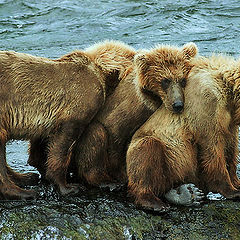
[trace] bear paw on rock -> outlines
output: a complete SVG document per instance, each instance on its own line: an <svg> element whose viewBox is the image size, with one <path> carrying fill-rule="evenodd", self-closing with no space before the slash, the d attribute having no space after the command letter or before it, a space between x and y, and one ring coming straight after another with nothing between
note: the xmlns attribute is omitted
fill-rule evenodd
<svg viewBox="0 0 240 240"><path fill-rule="evenodd" d="M191 184L184 184L175 189L171 189L168 193L165 194L165 198L171 203L178 205L189 206L198 206L202 203L204 196L205 198L204 193L193 184L189 183Z"/></svg>

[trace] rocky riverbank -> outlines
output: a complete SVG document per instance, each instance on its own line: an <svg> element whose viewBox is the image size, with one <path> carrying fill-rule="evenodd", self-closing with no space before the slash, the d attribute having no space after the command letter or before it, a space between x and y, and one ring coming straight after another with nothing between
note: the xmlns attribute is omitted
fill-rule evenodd
<svg viewBox="0 0 240 240"><path fill-rule="evenodd" d="M127 198L125 189L120 189L111 191L108 189L94 189L82 191L81 195L75 197L61 198L48 186L40 185L37 190L41 193L37 201L24 202L20 201L0 201L0 225L1 239L90 239L102 239L112 240L129 239L142 239L146 240L155 239L223 239L240 239L240 202L224 200L220 201L210 201L196 208L180 207L173 206L168 213L162 214L157 214L137 209Z"/></svg>

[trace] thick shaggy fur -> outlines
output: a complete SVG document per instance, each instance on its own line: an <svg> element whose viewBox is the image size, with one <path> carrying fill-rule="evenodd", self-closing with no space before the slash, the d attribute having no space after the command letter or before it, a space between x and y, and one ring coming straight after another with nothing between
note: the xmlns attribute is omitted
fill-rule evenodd
<svg viewBox="0 0 240 240"><path fill-rule="evenodd" d="M90 58L93 63L97 66L100 72L104 75L107 86L106 91L106 97L110 95L114 90L122 78L126 68L132 66L133 59L136 52L132 47L119 41L105 41L97 43L90 47L84 50L84 54ZM42 178L46 178L46 165L48 149L48 138L44 138L35 138L32 140L30 142L28 163L33 166L36 167L41 174ZM75 51L75 52L65 55L56 61L67 61L74 62L75 56L79 51Z"/></svg>
<svg viewBox="0 0 240 240"><path fill-rule="evenodd" d="M191 68L190 59L196 55L197 49L194 44L190 43L180 48L169 46L159 46L148 51L141 51L136 54L132 67L126 70L125 75L117 87L112 95L108 97L105 104L88 127L84 132L83 136L77 144L73 152L73 164L77 166L77 175L81 180L85 180L92 185L97 185L108 182L117 181L126 181L125 157L128 143L134 133L162 103L172 111L175 111L173 107L174 102L181 101L184 103L184 87L181 83L186 79ZM167 87L161 83L167 79L169 80ZM176 69L181 74L177 75L175 73ZM173 69L174 71L165 71L165 69Z"/></svg>
<svg viewBox="0 0 240 240"><path fill-rule="evenodd" d="M176 185L186 182L192 182L201 188L206 192L219 192L227 198L233 198L240 197L240 182L236 174L238 146L239 104L239 82L240 62L236 62L231 58L219 56L214 56L209 58L197 58L192 61L193 67L188 77L185 92L185 108L182 114L174 114L163 107L156 111L146 123L135 133L133 137L127 153L127 168L129 192L135 197L136 203L144 207L153 209L166 207L158 197L164 194Z"/></svg>
<svg viewBox="0 0 240 240"><path fill-rule="evenodd" d="M0 192L3 198L18 199L33 197L35 193L17 187L13 181L16 179L14 172L6 165L5 143L10 139L30 139L33 144L36 148L32 150L33 156L37 155L36 151L38 150L37 143L41 143L39 149L45 151L40 156L47 157L47 161L46 178L58 186L61 193L66 194L77 191L76 187L66 183L66 173L70 160L72 148L76 140L82 133L84 129L104 103L107 94L113 90L119 81L118 75L128 64L132 62L135 52L133 49L119 42L105 42L88 51L76 51L66 55L56 60L32 56L27 54L4 51L0 52L0 69L1 73L0 80L0 166ZM105 57L109 58L109 64L106 66L100 63L104 57L103 63L106 63ZM116 55L120 54L121 62L119 63ZM113 52L108 52L109 45ZM42 161L38 157L36 161Z"/></svg>

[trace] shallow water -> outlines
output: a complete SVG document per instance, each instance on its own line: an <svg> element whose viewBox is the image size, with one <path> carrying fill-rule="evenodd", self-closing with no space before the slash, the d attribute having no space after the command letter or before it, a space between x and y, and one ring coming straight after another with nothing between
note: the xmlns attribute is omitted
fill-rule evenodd
<svg viewBox="0 0 240 240"><path fill-rule="evenodd" d="M114 39L123 41L137 48L148 48L160 43L181 45L192 40L198 45L201 54L207 55L213 52L222 52L238 57L240 49L240 3L236 0L213 1L207 0L185 0L181 1L165 0L161 1L155 0L151 1L131 0L103 0L99 1L85 0L52 1L20 0L0 0L0 50L13 50L47 57L56 58L75 49L84 48L104 39ZM12 239L22 235L16 231L21 231L20 224L27 231L23 223L37 218L38 223L36 228L29 228L29 239L77 239L81 237L91 239L92 224L100 224L101 231L108 232L100 220L112 217L117 217L127 220L132 218L136 220L138 215L151 219L150 223L155 227L153 215L145 215L134 208L134 206L125 202L125 194L113 194L107 190L105 194L93 191L84 192L82 196L74 199L64 200L60 199L50 187L41 185L38 190L40 194L40 200L34 203L22 203L16 202L0 205L0 213L2 217L0 221L1 232L8 227L10 232L2 233L2 239ZM7 154L9 164L19 171L36 171L27 164L27 142L21 141L13 141L8 143ZM153 239L160 235L171 240L171 235L164 235L164 230L158 230L153 227L152 233L146 229L147 234L143 235L144 229L133 230L134 220L128 220L122 229L123 233L123 239ZM77 235L65 234L59 218L63 220L66 226ZM18 228L9 228L16 218ZM15 211L24 213L19 219L15 215ZM118 236L118 232L111 234L111 238ZM108 224L114 227L114 222ZM47 214L52 211L53 215ZM26 212L28 217L24 217ZM111 239L105 237L101 239Z"/></svg>

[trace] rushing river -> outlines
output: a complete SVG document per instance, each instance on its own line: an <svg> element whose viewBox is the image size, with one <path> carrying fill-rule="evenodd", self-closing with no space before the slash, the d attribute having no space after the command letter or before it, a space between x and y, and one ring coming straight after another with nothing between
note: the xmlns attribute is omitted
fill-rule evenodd
<svg viewBox="0 0 240 240"><path fill-rule="evenodd" d="M236 0L222 0L218 1L202 0L161 0L146 1L140 0L101 0L97 1L89 0L39 1L33 0L0 0L0 49L17 51L45 57L56 58L75 49L82 49L104 39L112 39L124 41L136 48L148 48L160 43L180 45L190 41L196 42L202 55L208 55L213 52L222 52L238 57L240 50L240 2ZM43 198L36 202L24 203L20 202L0 203L0 239L7 239L155 239L163 239L175 239L174 234L170 236L164 229L159 229L154 225L157 220L154 216L135 209L133 205L125 201L124 193L108 192L104 195L101 190L87 191L81 197L65 199L60 199L49 186L41 186L38 190ZM21 141L13 141L8 143L7 152L8 163L18 171L36 171L27 164L27 142ZM221 232L219 236L223 238L231 236ZM126 219L117 224L114 219ZM137 216L150 219L146 222ZM105 225L115 230L108 231ZM15 215L19 212L23 213L21 216ZM116 198L123 193L123 198ZM138 224L146 226L141 229ZM240 208L239 204L235 203L237 208ZM32 219L37 220L33 224ZM99 236L97 231L102 232ZM179 214L177 209L175 213Z"/></svg>

